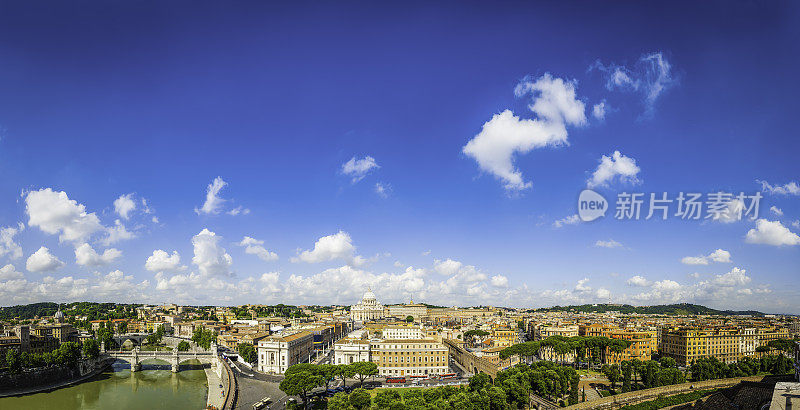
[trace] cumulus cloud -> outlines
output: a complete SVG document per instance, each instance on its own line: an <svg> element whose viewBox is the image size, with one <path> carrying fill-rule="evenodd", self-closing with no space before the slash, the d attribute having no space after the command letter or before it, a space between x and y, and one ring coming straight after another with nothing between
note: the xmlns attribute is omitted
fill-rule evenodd
<svg viewBox="0 0 800 410"><path fill-rule="evenodd" d="M606 81L605 86L610 91L616 90L641 94L645 107L645 116L652 115L656 101L667 90L678 83L672 71L672 65L660 51L642 55L636 63L630 68L622 65L611 64L607 65L598 60L591 66L590 70L596 69L604 75Z"/></svg>
<svg viewBox="0 0 800 410"><path fill-rule="evenodd" d="M619 182L635 184L639 182L638 177L640 169L636 164L636 160L626 156L615 150L610 156L602 155L597 168L593 173L591 178L587 180L587 187L592 188L600 186L606 186L617 178Z"/></svg>
<svg viewBox="0 0 800 410"><path fill-rule="evenodd" d="M10 226L1 228L0 231L0 257L8 256L12 261L20 258L24 255L20 245L13 240L16 235L24 230L24 224L19 223L17 227Z"/></svg>
<svg viewBox="0 0 800 410"><path fill-rule="evenodd" d="M147 258L145 265L145 269L152 272L167 271L180 271L188 268L184 265L180 265L180 254L175 250L171 255L167 252L163 250L158 249L153 251L152 255Z"/></svg>
<svg viewBox="0 0 800 410"><path fill-rule="evenodd" d="M133 194L123 194L113 202L115 211L118 215L124 219L128 219L131 212L136 209L136 203L133 197Z"/></svg>
<svg viewBox="0 0 800 410"><path fill-rule="evenodd" d="M29 257L26 262L26 269L31 272L44 272L53 271L66 265L55 256L52 255L47 247L42 246L41 248L31 255Z"/></svg>
<svg viewBox="0 0 800 410"><path fill-rule="evenodd" d="M612 239L610 239L606 241L602 240L597 240L594 245L595 247L612 248L616 248L624 246L620 243Z"/></svg>
<svg viewBox="0 0 800 410"><path fill-rule="evenodd" d="M106 230L107 235L101 242L104 246L109 246L118 242L135 238L137 236L132 232L128 231L124 224L117 218L113 227L107 227Z"/></svg>
<svg viewBox="0 0 800 410"><path fill-rule="evenodd" d="M794 181L791 181L783 185L777 184L774 185L762 180L756 180L757 183L761 184L763 192L779 195L800 195L800 184Z"/></svg>
<svg viewBox="0 0 800 410"><path fill-rule="evenodd" d="M720 249L718 249L706 256L688 256L681 259L681 263L688 265L707 265L711 262L730 263L731 261L731 256L730 252Z"/></svg>
<svg viewBox="0 0 800 410"><path fill-rule="evenodd" d="M249 236L245 236L237 245L240 246L245 247L245 253L255 255L261 259L265 261L273 261L278 259L278 255L264 248L264 240L257 240Z"/></svg>
<svg viewBox="0 0 800 410"><path fill-rule="evenodd" d="M554 221L552 225L555 228L560 228L566 225L574 225L580 223L580 219L578 215L576 213L575 215L571 215L561 219Z"/></svg>
<svg viewBox="0 0 800 410"><path fill-rule="evenodd" d="M509 282L507 277L502 275L496 275L491 277L491 285L497 287L508 287Z"/></svg>
<svg viewBox="0 0 800 410"><path fill-rule="evenodd" d="M339 259L347 261L351 266L362 266L368 261L360 256L354 256L356 248L353 244L350 235L343 231L339 231L338 233L322 237L316 241L313 249L303 251L296 257L291 258L291 262L298 262L317 263Z"/></svg>
<svg viewBox="0 0 800 410"><path fill-rule="evenodd" d="M782 225L780 221L771 221L764 219L758 219L756 222L756 227L748 231L745 237L746 243L761 244L776 246L792 246L800 244L800 237L796 233L792 232L786 227Z"/></svg>
<svg viewBox="0 0 800 410"><path fill-rule="evenodd" d="M0 282L4 281L19 280L24 279L24 275L20 272L16 270L15 266L11 264L8 264L0 268Z"/></svg>
<svg viewBox="0 0 800 410"><path fill-rule="evenodd" d="M37 227L45 233L53 235L58 234L61 242L69 241L84 242L94 233L103 229L103 227L95 213L87 213L84 205L70 199L64 191L56 192L49 188L37 190L28 192L25 198L26 206L26 212L29 218L28 225Z"/></svg>
<svg viewBox="0 0 800 410"><path fill-rule="evenodd" d="M115 261L121 257L122 253L120 250L113 248L106 249L102 254L97 253L88 243L83 243L75 248L76 263L82 266L86 266L90 267L107 265Z"/></svg>
<svg viewBox="0 0 800 410"><path fill-rule="evenodd" d="M651 282L649 281L645 278L639 275L636 275L627 280L627 284L631 286L646 287L651 285Z"/></svg>
<svg viewBox="0 0 800 410"><path fill-rule="evenodd" d="M225 276L232 276L234 273L229 270L232 264L232 258L219 243L220 237L214 233L205 228L191 239L194 249L194 256L191 262L198 266L199 272L204 276L212 276L216 275Z"/></svg>
<svg viewBox="0 0 800 410"><path fill-rule="evenodd" d="M594 105L593 104L592 114L595 119L602 120L605 118L606 114L606 103L607 102L603 101L599 103Z"/></svg>
<svg viewBox="0 0 800 410"><path fill-rule="evenodd" d="M739 285L745 285L752 281L750 277L746 275L746 271L735 266L732 270L727 273L719 275L716 275L712 282L717 285L722 286L729 287Z"/></svg>
<svg viewBox="0 0 800 410"><path fill-rule="evenodd" d="M195 208L195 213L200 214L219 214L223 205L226 200L219 196L220 191L228 184L219 175L207 186L205 203L199 208Z"/></svg>
<svg viewBox="0 0 800 410"><path fill-rule="evenodd" d="M516 86L514 94L518 97L530 96L531 101L528 107L535 115L535 119L522 119L509 110L496 114L482 126L481 131L463 147L462 152L476 160L481 170L492 174L503 183L505 189L509 191L521 191L531 187L533 183L524 180L522 173L514 165L513 161L515 154L524 154L538 148L568 145L567 125L580 126L586 123L585 104L576 97L575 83L546 74L535 80L527 77Z"/></svg>
<svg viewBox="0 0 800 410"><path fill-rule="evenodd" d="M341 171L343 174L350 177L353 184L357 183L369 174L373 170L380 168L373 157L369 156L365 156L364 158L358 159L354 156L348 161L342 164Z"/></svg>

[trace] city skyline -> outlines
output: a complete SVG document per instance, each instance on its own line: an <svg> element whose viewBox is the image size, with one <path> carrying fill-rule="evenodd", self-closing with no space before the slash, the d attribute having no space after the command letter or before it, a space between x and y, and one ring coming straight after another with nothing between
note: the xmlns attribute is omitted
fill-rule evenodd
<svg viewBox="0 0 800 410"><path fill-rule="evenodd" d="M795 113L797 26L790 17L797 5L726 5L725 18L716 19L722 4L695 4L691 15L647 5L589 6L570 12L553 5L529 7L503 2L487 13L459 13L456 4L438 4L402 14L404 25L393 24L398 9L372 3L346 13L321 4L304 14L275 5L244 9L163 5L151 16L126 5L90 13L55 4L34 17L5 4L0 44L0 173L0 305L87 301L208 305L275 304L354 305L369 287L384 305L413 300L437 305L531 307L588 303L666 304L687 302L722 309L799 314L800 216ZM674 201L680 193L719 193L761 195L757 218L684 220L671 209L668 217L637 220L616 219L613 208L620 193L667 194ZM585 188L603 195L612 209L597 221L581 222L576 199ZM680 27L661 14L686 17ZM151 31L135 30L146 16Z"/></svg>

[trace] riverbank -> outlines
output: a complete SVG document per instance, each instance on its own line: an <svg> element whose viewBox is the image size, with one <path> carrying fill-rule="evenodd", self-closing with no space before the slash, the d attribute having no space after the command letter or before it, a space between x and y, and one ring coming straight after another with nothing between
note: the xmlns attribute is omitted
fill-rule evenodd
<svg viewBox="0 0 800 410"><path fill-rule="evenodd" d="M82 382L92 378L100 374L108 368L114 361L114 359L105 359L95 365L93 370L82 376L68 380L50 384L23 389L16 389L4 392L0 392L0 398L11 397L32 394L50 391Z"/></svg>

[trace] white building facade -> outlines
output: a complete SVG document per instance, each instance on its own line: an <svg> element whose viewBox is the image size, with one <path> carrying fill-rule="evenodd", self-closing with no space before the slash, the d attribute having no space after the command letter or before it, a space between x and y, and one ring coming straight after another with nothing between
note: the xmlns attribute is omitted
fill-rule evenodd
<svg viewBox="0 0 800 410"><path fill-rule="evenodd" d="M378 302L374 294L370 289L364 295L361 301L357 304L351 306L350 311L350 315L353 320L363 322L385 318L384 311L384 306Z"/></svg>
<svg viewBox="0 0 800 410"><path fill-rule="evenodd" d="M334 344L334 359L333 364L339 365L342 364L351 364L355 362L363 362L370 361L370 342L364 339L348 338L344 338Z"/></svg>
<svg viewBox="0 0 800 410"><path fill-rule="evenodd" d="M271 336L263 339L258 342L257 350L258 356L258 365L257 370L261 372L270 373L282 374L292 365L309 361L314 352L313 343L313 335L308 332L299 332L294 334L283 336Z"/></svg>

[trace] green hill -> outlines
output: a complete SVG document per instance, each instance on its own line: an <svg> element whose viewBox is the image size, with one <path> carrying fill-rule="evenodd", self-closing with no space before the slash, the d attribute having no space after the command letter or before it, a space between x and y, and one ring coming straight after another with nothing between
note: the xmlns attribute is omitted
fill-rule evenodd
<svg viewBox="0 0 800 410"><path fill-rule="evenodd" d="M569 311L589 313L594 313L617 312L628 314L636 313L641 314L672 315L740 315L763 316L762 312L750 310L746 311L719 310L699 305L684 303L682 304L656 305L654 306L639 306L612 304L592 304L568 306L557 306L546 308L534 309L538 312L559 311Z"/></svg>

